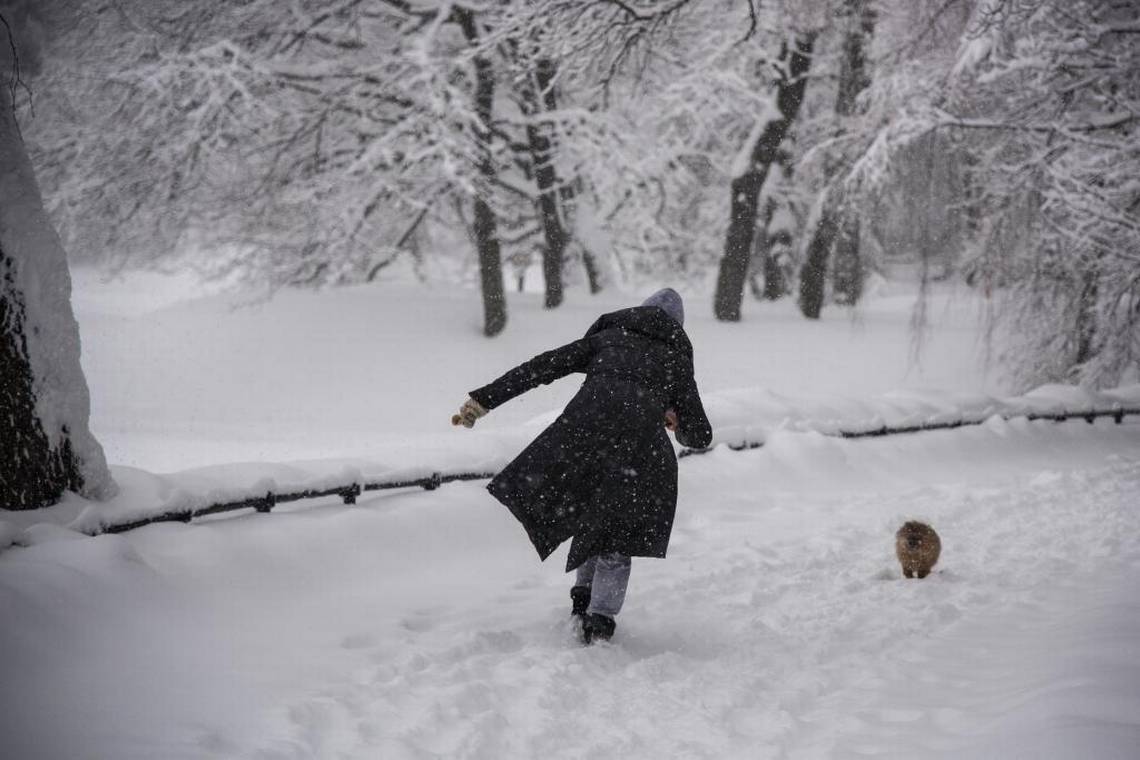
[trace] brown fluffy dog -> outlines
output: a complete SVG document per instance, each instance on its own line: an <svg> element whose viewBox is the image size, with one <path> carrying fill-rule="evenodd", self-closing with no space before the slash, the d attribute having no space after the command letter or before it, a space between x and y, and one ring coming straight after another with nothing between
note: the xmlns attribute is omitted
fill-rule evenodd
<svg viewBox="0 0 1140 760"><path fill-rule="evenodd" d="M921 579L926 577L938 560L941 548L939 536L929 525L915 521L908 521L896 532L896 554L906 578L911 578L915 575Z"/></svg>

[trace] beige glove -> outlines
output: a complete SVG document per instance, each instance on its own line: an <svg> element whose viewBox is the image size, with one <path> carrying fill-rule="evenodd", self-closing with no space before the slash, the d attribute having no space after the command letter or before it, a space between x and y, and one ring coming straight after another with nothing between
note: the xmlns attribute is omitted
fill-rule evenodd
<svg viewBox="0 0 1140 760"><path fill-rule="evenodd" d="M477 419L487 414L487 410L478 402L472 398L468 398L462 405L458 414L452 416L452 425L462 425L467 428L472 428Z"/></svg>

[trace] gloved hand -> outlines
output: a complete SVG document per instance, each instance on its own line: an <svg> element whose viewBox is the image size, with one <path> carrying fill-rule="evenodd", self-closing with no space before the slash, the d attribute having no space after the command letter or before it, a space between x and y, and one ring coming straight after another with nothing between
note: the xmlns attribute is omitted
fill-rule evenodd
<svg viewBox="0 0 1140 760"><path fill-rule="evenodd" d="M462 425L467 428L472 428L477 419L487 414L487 410L474 399L469 397L462 405L458 414L452 416L452 425Z"/></svg>

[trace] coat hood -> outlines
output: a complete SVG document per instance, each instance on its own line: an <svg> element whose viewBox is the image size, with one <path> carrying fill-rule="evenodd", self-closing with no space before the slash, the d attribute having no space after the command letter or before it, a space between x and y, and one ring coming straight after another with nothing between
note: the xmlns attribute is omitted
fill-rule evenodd
<svg viewBox="0 0 1140 760"><path fill-rule="evenodd" d="M666 312L656 305L632 307L602 315L585 334L589 336L604 330L617 328L643 335L649 338L671 344L691 356L692 348L690 341L682 326Z"/></svg>
<svg viewBox="0 0 1140 760"><path fill-rule="evenodd" d="M672 288L664 288L654 293L645 300L641 305L644 306L655 306L660 308L682 325L684 324L684 312L683 301L679 293Z"/></svg>

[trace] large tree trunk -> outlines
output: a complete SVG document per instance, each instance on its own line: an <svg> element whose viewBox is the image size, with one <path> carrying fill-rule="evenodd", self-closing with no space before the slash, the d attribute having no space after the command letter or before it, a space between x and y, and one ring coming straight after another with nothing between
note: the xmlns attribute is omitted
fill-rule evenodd
<svg viewBox="0 0 1140 760"><path fill-rule="evenodd" d="M552 141L548 135L550 124L539 125L536 120L543 110L554 110L556 103L553 87L555 68L553 62L543 58L536 63L533 87L527 86L524 99L528 102L529 115L527 134L530 154L539 195L538 204L544 232L543 267L545 286L545 308L554 308L562 304L564 293L562 273L564 253L568 239L561 217L559 203L558 180L553 163Z"/></svg>
<svg viewBox="0 0 1140 760"><path fill-rule="evenodd" d="M0 87L0 508L29 509L54 504L67 489L94 498L109 497L116 492L101 447L89 431L89 392L81 369L79 331L70 304L71 285L65 252L43 206L41 195L15 120L8 85Z"/></svg>
<svg viewBox="0 0 1140 760"><path fill-rule="evenodd" d="M724 321L739 321L745 283L755 233L759 195L772 165L777 159L778 150L799 110L806 85L806 74L810 66L814 34L805 34L796 39L796 49L790 52L785 49L782 58L787 62L786 75L777 83L777 104L780 117L769 122L751 148L748 168L731 182L729 227L726 235L725 250L720 265L714 303L714 312L717 319Z"/></svg>
<svg viewBox="0 0 1140 760"><path fill-rule="evenodd" d="M862 293L863 265L860 258L858 222L839 191L824 190L827 194L808 249L808 257L801 271L800 296L799 305L804 316L814 319L819 317L822 309L829 258L835 246L837 259L834 285L838 302L851 305L857 302ZM845 0L845 16L848 27L844 40L835 112L840 123L855 112L856 98L870 83L866 65L866 48L873 32L874 12L867 0Z"/></svg>
<svg viewBox="0 0 1140 760"><path fill-rule="evenodd" d="M480 123L476 130L481 152L479 170L485 181L483 191L477 191L474 201L474 234L478 251L484 310L484 334L489 337L495 336L505 328L507 320L500 247L495 214L482 193L490 192L490 186L496 176L496 169L491 152L492 133L491 129L494 94L494 76L490 60L480 54L472 60L475 71L475 104ZM456 7L452 10L469 44L475 45L479 38L474 14L470 9Z"/></svg>

